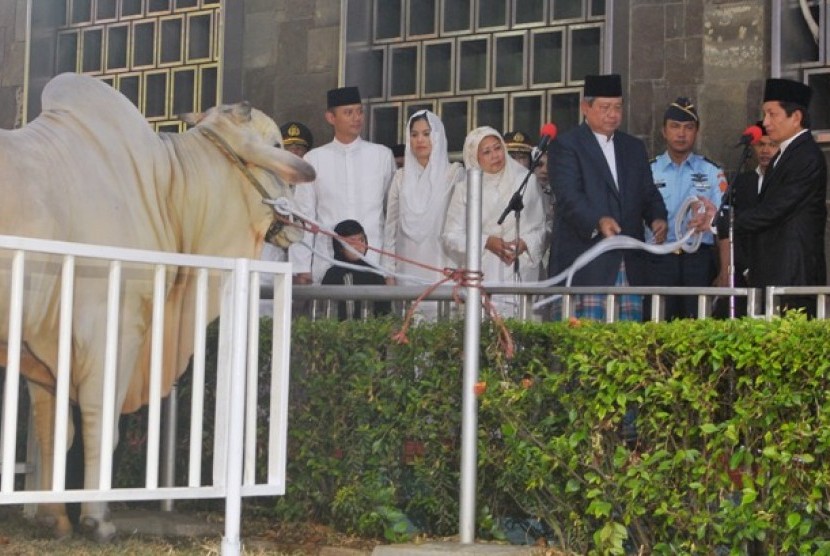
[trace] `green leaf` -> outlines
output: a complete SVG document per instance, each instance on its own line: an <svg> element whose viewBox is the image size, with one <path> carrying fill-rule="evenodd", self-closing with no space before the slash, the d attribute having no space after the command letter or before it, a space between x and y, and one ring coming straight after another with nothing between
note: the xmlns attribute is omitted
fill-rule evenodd
<svg viewBox="0 0 830 556"><path fill-rule="evenodd" d="M790 529L792 529L796 527L800 524L802 519L800 514L794 512L787 515L787 524Z"/></svg>
<svg viewBox="0 0 830 556"><path fill-rule="evenodd" d="M609 517L612 507L610 503L600 500L593 500L586 509L586 513L593 516L598 518L603 517Z"/></svg>
<svg viewBox="0 0 830 556"><path fill-rule="evenodd" d="M744 506L751 504L756 500L758 495L757 491L753 490L754 489L744 488L742 498L741 505Z"/></svg>

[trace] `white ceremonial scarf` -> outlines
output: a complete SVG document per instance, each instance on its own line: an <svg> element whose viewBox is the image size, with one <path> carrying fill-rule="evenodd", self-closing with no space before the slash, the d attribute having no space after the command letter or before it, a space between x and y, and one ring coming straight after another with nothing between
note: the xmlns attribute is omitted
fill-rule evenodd
<svg viewBox="0 0 830 556"><path fill-rule="evenodd" d="M420 110L411 116L406 127L407 135L414 118L426 115L429 126L432 149L426 167L421 166L412 151L409 136L406 142L400 197L401 208L400 215L400 224L402 232L415 241L421 241L436 230L440 228L444 218L447 198L452 190L452 183L448 182L447 172L450 165L448 157L446 136L443 124L437 115L427 110Z"/></svg>
<svg viewBox="0 0 830 556"><path fill-rule="evenodd" d="M472 130L466 137L463 153L465 168L481 169L478 159L478 150L480 142L488 136L494 136L500 141L506 158L504 167L499 173L493 174L482 172L482 188L492 187L502 196L507 192L507 200L512 195L513 189L516 184L516 169L524 167L509 156L503 138L499 132L490 126L484 126Z"/></svg>

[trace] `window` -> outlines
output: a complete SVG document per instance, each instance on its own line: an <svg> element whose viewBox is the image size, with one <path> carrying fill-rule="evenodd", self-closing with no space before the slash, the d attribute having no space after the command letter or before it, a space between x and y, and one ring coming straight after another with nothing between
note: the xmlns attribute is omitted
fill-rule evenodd
<svg viewBox="0 0 830 556"><path fill-rule="evenodd" d="M811 128L815 131L830 131L830 61L830 55L828 41L830 34L827 23L830 0L808 0L803 7L800 2L792 0L773 0L772 13L778 18L773 20L773 24L778 26L780 33L780 44L772 44L772 75L801 81L810 85L813 90L810 108ZM830 133L819 133L819 140L825 141L830 140Z"/></svg>
<svg viewBox="0 0 830 556"><path fill-rule="evenodd" d="M458 84L459 91L470 92L479 91L486 92L488 83L490 55L489 48L489 37L480 37L476 38L460 40L460 51Z"/></svg>
<svg viewBox="0 0 830 556"><path fill-rule="evenodd" d="M218 102L218 26L219 0L83 0L63 0L66 4L66 21L58 29L57 50L55 58L55 73L70 71L87 73L110 84L130 99L157 129L184 129L184 125L175 118L177 114L188 111L205 110Z"/></svg>
<svg viewBox="0 0 830 556"><path fill-rule="evenodd" d="M389 145L397 144L398 128L400 121L400 108L396 105L389 106L381 105L373 105L371 112L371 118L372 134L378 143Z"/></svg>
<svg viewBox="0 0 830 556"><path fill-rule="evenodd" d="M423 95L442 94L447 94L451 92L453 88L453 42L438 42L424 44L424 50L425 62L423 67L424 75L423 79L424 83Z"/></svg>
<svg viewBox="0 0 830 556"><path fill-rule="evenodd" d="M388 144L404 142L406 121L414 108L428 106L444 121L450 152L460 152L467 132L478 125L491 125L501 131L516 129L526 132L532 141L543 122L554 121L560 131L579 123L580 87L585 74L603 73L605 16L614 0L347 0L345 30L344 83L358 85L368 102L369 135L372 141Z"/></svg>
<svg viewBox="0 0 830 556"><path fill-rule="evenodd" d="M549 2L545 0L515 0L514 5L514 14L513 21L516 26L527 24L535 24L540 25L545 23L547 12L547 6Z"/></svg>
<svg viewBox="0 0 830 556"><path fill-rule="evenodd" d="M475 110L475 127L488 126L500 131L506 130L506 109L505 102L506 100L504 96L499 95L494 97L478 97L476 101Z"/></svg>
<svg viewBox="0 0 830 556"><path fill-rule="evenodd" d="M434 36L436 32L436 0L409 0L409 24L408 35L410 38L418 36Z"/></svg>
<svg viewBox="0 0 830 556"><path fill-rule="evenodd" d="M526 64L525 60L526 46L526 33L512 35L501 35L496 37L494 77L493 89L524 87L526 80Z"/></svg>
<svg viewBox="0 0 830 556"><path fill-rule="evenodd" d="M106 71L119 70L126 70L128 66L128 48L129 26L125 25L113 26L107 29L107 44Z"/></svg>
<svg viewBox="0 0 830 556"><path fill-rule="evenodd" d="M529 133L533 132L540 127L538 122L542 121L542 117L544 106L543 93L516 93L511 99L510 121L507 126L510 130L525 130Z"/></svg>
<svg viewBox="0 0 830 556"><path fill-rule="evenodd" d="M417 45L408 45L404 46L395 46L391 48L391 86L390 97L415 96L418 92L418 81L417 77L418 67L418 49Z"/></svg>
<svg viewBox="0 0 830 556"><path fill-rule="evenodd" d="M563 81L563 67L565 51L563 41L563 29L538 32L532 35L532 70L531 85L560 85Z"/></svg>

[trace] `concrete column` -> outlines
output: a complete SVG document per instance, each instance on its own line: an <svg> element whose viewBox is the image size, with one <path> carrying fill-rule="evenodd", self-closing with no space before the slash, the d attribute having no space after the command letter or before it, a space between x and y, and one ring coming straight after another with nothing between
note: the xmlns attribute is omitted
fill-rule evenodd
<svg viewBox="0 0 830 556"><path fill-rule="evenodd" d="M324 118L326 104L325 91L338 85L340 49L341 2L337 0L275 0L265 1L245 0L243 40L243 95L255 106L268 113L279 123L291 120L303 121L314 134L315 146L329 141L333 135Z"/></svg>

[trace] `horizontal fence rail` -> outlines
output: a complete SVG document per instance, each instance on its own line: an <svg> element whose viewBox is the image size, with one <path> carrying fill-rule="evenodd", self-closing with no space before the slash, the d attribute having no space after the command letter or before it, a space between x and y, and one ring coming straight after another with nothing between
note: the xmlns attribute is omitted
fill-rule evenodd
<svg viewBox="0 0 830 556"><path fill-rule="evenodd" d="M290 264L148 251L6 236L0 236L0 277L9 283L8 313L0 316L9 322L0 443L0 504L19 504L132 500L226 498L226 504L238 508L241 496L282 495L285 491L291 290ZM104 374L100 485L93 489L67 489L64 483L70 414L70 379L73 344L73 317L90 308L75 304L79 289L100 286L100 298L106 301L106 337L102 364ZM33 311L26 293L56 290L60 324L55 350L58 355L54 389L56 396L52 488L41 488L30 479L36 475L29 456L24 464L19 463L21 439L17 438L22 409L19 397L27 312ZM150 391L147 421L144 484L122 488L112 486L112 459L117 431L116 382L118 358L124 331L119 329L120 305L137 284L142 284L150 297ZM161 480L159 470L163 432L161 416L161 389L165 300L175 275L187 271L194 285L193 345L188 456L177 461L187 466L186 479L181 484ZM258 385L260 353L260 281L268 276L272 328L270 351L262 359L270 362L270 385ZM217 365L211 370L205 365L210 308L219 309ZM212 461L202 462L203 435L213 437ZM207 379L216 384L215 399L209 403L204 391ZM28 474L25 491L15 476L22 472ZM265 386L269 394L263 403L257 393ZM207 415L213 415L211 428L204 422ZM172 465L173 453L167 453L167 465ZM207 462L212 478L202 472Z"/></svg>
<svg viewBox="0 0 830 556"><path fill-rule="evenodd" d="M711 318L715 301L721 298L726 304L731 295L736 300L744 300L747 308L747 316L755 318L771 318L779 314L782 297L795 295L815 298L817 303L816 318L828 318L827 302L830 297L830 286L796 287L771 287L763 289L716 287L543 287L518 285L514 286L485 287L487 292L494 295L516 295L519 301L521 320L551 320L552 307L557 306L556 319L566 320L574 315L574 302L577 295L594 294L607 295L606 308L607 320L612 323L619 297L625 295L640 295L651 300L651 311L643 318L652 321L663 321L666 296L696 296L699 318ZM391 302L395 314L402 315L425 291L425 286L359 286L310 285L293 287L295 314L304 314L314 318L333 318L337 316L337 303L348 301ZM464 311L455 306L455 295L463 299L463 289L456 291L450 286L441 286L424 297L424 301L439 302L439 318L461 317ZM537 300L555 295L562 296L545 308L533 310L532 306ZM267 300L272 294L271 288L263 285L261 297ZM369 312L365 310L362 318L369 318Z"/></svg>

